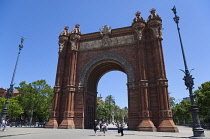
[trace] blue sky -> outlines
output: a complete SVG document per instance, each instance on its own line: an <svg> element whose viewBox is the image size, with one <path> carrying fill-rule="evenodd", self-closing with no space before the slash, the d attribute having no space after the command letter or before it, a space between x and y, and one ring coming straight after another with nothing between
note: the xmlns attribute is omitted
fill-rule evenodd
<svg viewBox="0 0 210 139"><path fill-rule="evenodd" d="M148 18L150 9L155 8L157 13L163 20L163 39L162 43L163 47L166 71L169 82L169 93L179 101L184 97L190 96L183 82L184 73L179 70L184 68L181 50L175 22L173 20L174 15L171 10L175 4L177 11L177 15L180 16L180 22L181 34L188 66L189 70L195 68L191 73L195 79L195 90L204 82L209 81L209 68L210 70L209 55L210 50L209 43L210 24L209 12L210 0L204 0L200 1L184 0L132 0L79 0L75 1L65 0L0 0L0 46L1 50L0 69L0 87L8 88L10 84L14 68L21 36L27 38L24 42L19 61L14 82L16 87L22 81L29 83L41 79L45 79L49 85L54 86L58 56L58 37L64 26L69 26L71 31L77 23L81 25L80 28L83 34L94 32L98 32L101 27L106 24L112 27L112 29L130 26L136 11L140 11L142 16L145 20ZM121 72L114 71L104 75L99 82L98 87L98 92L104 97L111 94L115 97L117 105L121 107L127 106L127 89L126 87L127 75Z"/></svg>

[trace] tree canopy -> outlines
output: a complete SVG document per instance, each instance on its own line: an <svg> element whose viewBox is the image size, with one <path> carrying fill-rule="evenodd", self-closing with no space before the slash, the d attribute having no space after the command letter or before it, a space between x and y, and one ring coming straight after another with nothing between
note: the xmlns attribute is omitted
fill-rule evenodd
<svg viewBox="0 0 210 139"><path fill-rule="evenodd" d="M16 87L21 94L17 99L18 99L19 103L22 108L24 112L24 116L29 116L30 118L30 123L32 122L32 118L35 117L37 120L42 121L48 119L52 104L53 93L53 89L47 84L45 80L38 80L34 82L28 84L24 81L19 84L19 87Z"/></svg>
<svg viewBox="0 0 210 139"><path fill-rule="evenodd" d="M198 105L200 117L201 119L202 120L209 123L210 121L210 81L204 83L202 83L195 92L195 96L196 104Z"/></svg>
<svg viewBox="0 0 210 139"><path fill-rule="evenodd" d="M128 108L126 107L122 108L122 109L118 106L116 105L114 97L112 95L108 95L105 99L105 101L101 98L103 97L97 97L97 105L96 114L98 119L101 120L109 121L109 123L113 122L122 121L122 120L126 122L127 122L128 118Z"/></svg>

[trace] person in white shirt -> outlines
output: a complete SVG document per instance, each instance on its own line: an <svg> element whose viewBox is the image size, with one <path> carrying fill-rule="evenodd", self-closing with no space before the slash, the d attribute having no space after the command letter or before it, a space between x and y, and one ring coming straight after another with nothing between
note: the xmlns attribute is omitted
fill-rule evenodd
<svg viewBox="0 0 210 139"><path fill-rule="evenodd" d="M125 126L125 122L124 124L122 120L119 125L119 129L122 137L124 135L123 131Z"/></svg>
<svg viewBox="0 0 210 139"><path fill-rule="evenodd" d="M2 123L2 127L3 127L2 131L5 131L6 129L6 125L7 123L3 118Z"/></svg>
<svg viewBox="0 0 210 139"><path fill-rule="evenodd" d="M104 134L105 137L105 131L106 133L107 126L106 122L103 122L102 125L102 130Z"/></svg>

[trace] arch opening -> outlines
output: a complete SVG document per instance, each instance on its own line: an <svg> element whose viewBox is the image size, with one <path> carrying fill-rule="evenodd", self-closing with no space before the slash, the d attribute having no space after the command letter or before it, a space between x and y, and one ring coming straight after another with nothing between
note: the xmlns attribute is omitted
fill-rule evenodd
<svg viewBox="0 0 210 139"><path fill-rule="evenodd" d="M98 95L97 93L97 98L96 117L98 121L100 121L104 120L111 124L112 122L113 124L116 123L118 121L124 121L126 124L128 121L128 97L127 80L127 75L124 73L120 71L111 71L102 76L102 77L99 81L97 89ZM108 109L107 114L105 115L102 113Z"/></svg>
<svg viewBox="0 0 210 139"><path fill-rule="evenodd" d="M97 105L96 107L97 101L97 96L100 90L98 89L100 89L98 85L99 85L101 79L108 74L112 73L112 75L116 73L118 73L118 83L121 79L121 82L122 80L120 76L124 75L124 94L125 98L127 98L127 105L126 105L123 107L127 106L128 104L127 90L127 86L126 86L128 79L127 80L127 75L124 68L118 63L116 61L112 61L111 60L107 61L104 61L100 63L97 63L91 70L87 80L87 85L85 98L86 98L85 116L85 128L92 128L91 124L90 123L96 119L100 119L97 117L96 118L96 113ZM113 83L114 80L110 79L106 79L108 80L112 80L112 83L105 83L107 84L105 85L110 87L106 89L108 90L106 91L114 89L111 86L115 85ZM107 96L104 96L104 100L105 98ZM103 86L103 84L100 85ZM110 95L112 95L111 92ZM118 94L114 93L116 94L115 96ZM117 81L116 78L115 80ZM100 120L102 120L101 118Z"/></svg>

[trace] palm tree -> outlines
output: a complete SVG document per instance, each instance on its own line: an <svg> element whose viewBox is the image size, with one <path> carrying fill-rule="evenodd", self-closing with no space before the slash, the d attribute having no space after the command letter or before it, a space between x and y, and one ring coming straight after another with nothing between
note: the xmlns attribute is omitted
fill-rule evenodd
<svg viewBox="0 0 210 139"><path fill-rule="evenodd" d="M123 122L127 122L128 116L128 109L129 108L126 107L122 108L122 118Z"/></svg>
<svg viewBox="0 0 210 139"><path fill-rule="evenodd" d="M109 109L108 115L109 123L112 121L112 115L114 108L115 104L115 100L113 96L112 95L108 95L105 99L105 105L108 105Z"/></svg>
<svg viewBox="0 0 210 139"><path fill-rule="evenodd" d="M115 105L115 100L113 96L112 95L108 95L105 99L105 104L108 105Z"/></svg>

